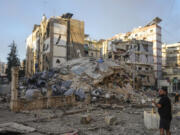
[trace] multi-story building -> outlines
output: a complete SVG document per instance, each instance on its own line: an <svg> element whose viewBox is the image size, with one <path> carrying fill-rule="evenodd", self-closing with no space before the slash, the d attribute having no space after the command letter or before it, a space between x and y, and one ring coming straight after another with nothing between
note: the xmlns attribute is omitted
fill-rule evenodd
<svg viewBox="0 0 180 135"><path fill-rule="evenodd" d="M102 56L102 45L103 41L106 41L102 39L100 40L95 40L91 39L88 35L85 35L85 50L86 56L88 56L98 58Z"/></svg>
<svg viewBox="0 0 180 135"><path fill-rule="evenodd" d="M155 85L155 78L154 74L151 73L155 70L153 70L153 63L154 65L153 58L153 43L151 42L146 41L142 40L138 40L132 39L134 40L124 41L120 40L112 41L110 45L108 47L108 58L110 58L121 63L120 64L121 66L124 62L124 64L129 65L132 69L132 70L136 72L137 73L134 73L135 78L133 79L138 80L140 80L142 86L147 87L154 87Z"/></svg>
<svg viewBox="0 0 180 135"><path fill-rule="evenodd" d="M162 60L161 45L162 45L161 40L161 27L157 24L162 21L161 20L160 18L155 18L155 19L145 26L143 27L139 27L134 29L130 32L125 33L121 33L116 35L110 39L106 41L107 43L104 43L103 48L106 50L103 50L103 54L104 56L107 52L108 45L111 43L108 43L112 41L115 40L119 40L126 41L134 39L139 40L143 40L151 42L153 42L153 51L154 67L155 77L160 80L162 72L161 71Z"/></svg>
<svg viewBox="0 0 180 135"><path fill-rule="evenodd" d="M162 44L162 71L166 66L166 44ZM163 73L162 76L163 78Z"/></svg>
<svg viewBox="0 0 180 135"><path fill-rule="evenodd" d="M84 22L78 20L72 19L72 14L68 13L61 16L53 17L47 19L44 15L41 22L40 25L35 25L32 34L26 39L27 46L26 75L29 76L38 71L42 71L51 69L52 68L56 68L66 61L76 58L84 56Z"/></svg>
<svg viewBox="0 0 180 135"><path fill-rule="evenodd" d="M164 67L163 70L163 78L169 82L170 82L171 88L173 90L180 90L180 43L176 43L172 44L163 44L162 49L163 47L162 52L163 52L162 55L164 59L163 66Z"/></svg>

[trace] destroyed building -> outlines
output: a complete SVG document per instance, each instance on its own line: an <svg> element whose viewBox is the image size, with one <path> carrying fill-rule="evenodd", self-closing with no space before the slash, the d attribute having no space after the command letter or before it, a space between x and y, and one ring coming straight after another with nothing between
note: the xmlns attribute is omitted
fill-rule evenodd
<svg viewBox="0 0 180 135"><path fill-rule="evenodd" d="M87 55L86 56L94 57L97 58L102 57L102 45L105 40L104 39L98 40L94 40L89 37L89 35L85 35L85 52Z"/></svg>
<svg viewBox="0 0 180 135"><path fill-rule="evenodd" d="M153 67L153 46L152 42L150 42L142 40L137 40L133 39L135 40L124 41L120 40L113 41L108 47L108 58L112 58L113 60L118 61L127 65L128 65L133 68L136 73L134 73L134 78L136 81L136 82L140 81L139 85L141 85L145 87L153 87L155 84L155 78L152 72L154 72Z"/></svg>
<svg viewBox="0 0 180 135"><path fill-rule="evenodd" d="M45 15L42 18L40 25L34 25L34 27L31 35L27 38L26 42L27 46L27 50L26 59L27 59L26 66L26 76L32 76L35 72L40 71L48 70L52 68L55 68L59 66L64 62L72 59L75 58L83 57L84 55L84 23L85 22L77 20L71 18L73 14L68 13L61 16L53 17L47 19Z"/></svg>
<svg viewBox="0 0 180 135"><path fill-rule="evenodd" d="M139 72L134 69L129 65L120 63L119 64L114 61L108 59L106 60L84 57L65 62L60 68L56 68L45 72L39 72L35 73L32 77L18 81L18 68L14 68L12 76L11 97L12 104L11 106L12 110L17 111L40 109L47 108L62 107L68 105L76 105L82 102L86 104L89 104L93 102L98 102L105 103L108 99L108 102L115 103L113 102L119 103L126 102L127 97L131 98L131 102L141 104L141 98L148 98L140 93L145 89L142 87L150 87L151 83L146 81L146 76L143 76L143 72ZM132 79L133 75L136 80Z"/></svg>
<svg viewBox="0 0 180 135"><path fill-rule="evenodd" d="M157 17L155 19L143 27L139 27L134 29L130 32L125 33L121 33L116 35L104 42L103 47L103 55L106 55L107 53L108 45L109 45L111 41L115 40L119 40L126 41L134 39L139 40L143 40L151 42L153 42L153 51L154 67L155 77L156 79L160 79L162 75L161 76L162 72L161 69L162 64L162 60L161 47L162 46L161 39L161 27L158 25L161 21L161 19Z"/></svg>
<svg viewBox="0 0 180 135"><path fill-rule="evenodd" d="M163 62L163 79L168 81L169 82L169 86L172 91L175 91L180 89L180 53L179 55L180 49L180 43L175 43L173 44L163 44L162 48Z"/></svg>

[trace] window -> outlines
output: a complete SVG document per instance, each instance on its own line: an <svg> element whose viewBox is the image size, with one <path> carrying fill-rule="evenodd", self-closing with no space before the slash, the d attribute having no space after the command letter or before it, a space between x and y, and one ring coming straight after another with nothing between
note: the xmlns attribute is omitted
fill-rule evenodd
<svg viewBox="0 0 180 135"><path fill-rule="evenodd" d="M144 49L147 53L148 51L148 45L144 45Z"/></svg>
<svg viewBox="0 0 180 135"><path fill-rule="evenodd" d="M140 67L137 69L142 70L142 68Z"/></svg>
<svg viewBox="0 0 180 135"><path fill-rule="evenodd" d="M60 60L58 58L56 61L57 64L60 64Z"/></svg>
<svg viewBox="0 0 180 135"><path fill-rule="evenodd" d="M150 69L148 68L144 68L148 71Z"/></svg>
<svg viewBox="0 0 180 135"><path fill-rule="evenodd" d="M50 24L49 22L46 28L46 36L48 39L50 32Z"/></svg>
<svg viewBox="0 0 180 135"><path fill-rule="evenodd" d="M91 53L91 56L93 56L93 53Z"/></svg>
<svg viewBox="0 0 180 135"><path fill-rule="evenodd" d="M138 44L137 48L138 46L137 51L140 51L140 44Z"/></svg>
<svg viewBox="0 0 180 135"><path fill-rule="evenodd" d="M44 44L43 47L43 51L47 51L49 47L49 44Z"/></svg>
<svg viewBox="0 0 180 135"><path fill-rule="evenodd" d="M46 55L45 60L46 58L46 62L48 62L48 57Z"/></svg>
<svg viewBox="0 0 180 135"><path fill-rule="evenodd" d="M150 32L152 33L153 31L151 28Z"/></svg>

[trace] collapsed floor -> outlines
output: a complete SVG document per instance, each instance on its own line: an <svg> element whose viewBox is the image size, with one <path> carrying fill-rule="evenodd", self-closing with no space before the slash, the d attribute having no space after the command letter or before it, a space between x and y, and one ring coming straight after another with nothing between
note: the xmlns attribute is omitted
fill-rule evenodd
<svg viewBox="0 0 180 135"><path fill-rule="evenodd" d="M137 104L143 104L147 102L151 102L150 97L154 97L157 93L150 90L146 89L146 92L141 86L137 91L136 89L139 83L143 83L144 79L142 82L136 82L135 79L132 79L134 75L136 75L134 70L130 66L123 64L117 63L110 60L103 60L101 59L97 60L93 58L80 58L67 62L57 69L53 69L45 72L37 73L30 78L26 79L20 81L19 86L19 94L20 98L23 98L28 100L32 100L39 97L46 97L49 89L52 91L51 96L68 96L74 94L77 101L84 101L88 94L91 96L91 102L97 102L103 99L114 98L118 102L129 102Z"/></svg>

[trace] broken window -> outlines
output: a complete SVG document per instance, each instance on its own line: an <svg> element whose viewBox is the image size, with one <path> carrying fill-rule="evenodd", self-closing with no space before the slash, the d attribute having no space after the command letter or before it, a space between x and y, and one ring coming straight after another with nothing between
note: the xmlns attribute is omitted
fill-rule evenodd
<svg viewBox="0 0 180 135"><path fill-rule="evenodd" d="M93 56L93 53L91 53L91 56Z"/></svg>
<svg viewBox="0 0 180 135"><path fill-rule="evenodd" d="M148 52L148 45L145 45L143 46L145 51Z"/></svg>
<svg viewBox="0 0 180 135"><path fill-rule="evenodd" d="M140 44L138 44L137 49L137 51L140 51Z"/></svg>
<svg viewBox="0 0 180 135"><path fill-rule="evenodd" d="M46 37L48 38L50 34L50 23L48 23L46 30Z"/></svg>
<svg viewBox="0 0 180 135"><path fill-rule="evenodd" d="M45 51L47 51L49 47L48 43L45 48Z"/></svg>
<svg viewBox="0 0 180 135"><path fill-rule="evenodd" d="M57 64L60 64L60 60L58 58L56 61Z"/></svg>

